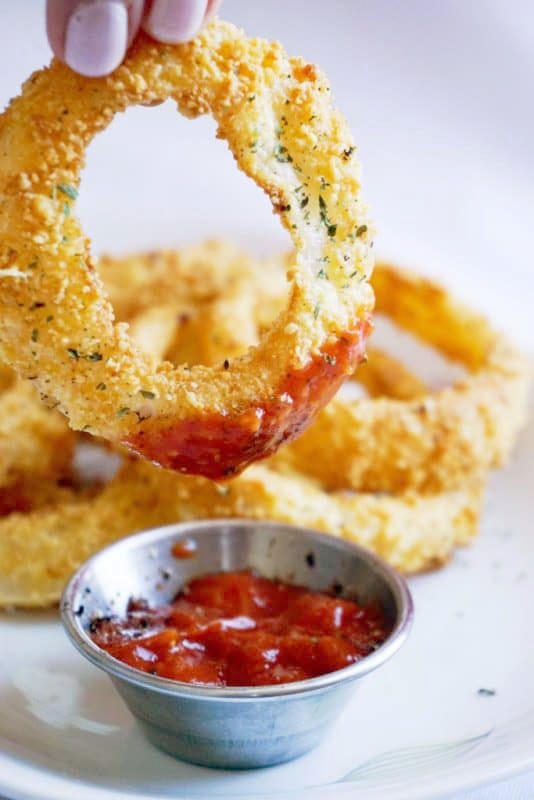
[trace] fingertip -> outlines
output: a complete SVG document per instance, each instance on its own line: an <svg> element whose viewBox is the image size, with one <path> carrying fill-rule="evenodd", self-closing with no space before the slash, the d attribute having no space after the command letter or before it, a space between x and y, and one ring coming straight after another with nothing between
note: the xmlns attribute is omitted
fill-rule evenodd
<svg viewBox="0 0 534 800"><path fill-rule="evenodd" d="M64 60L75 71L87 77L99 77L107 75L119 66L125 55L129 40L129 24L127 8L121 0L98 0L94 2L83 2L78 4L68 20L65 33Z"/></svg>
<svg viewBox="0 0 534 800"><path fill-rule="evenodd" d="M207 9L205 15L204 21L204 25L208 24L214 18L218 11L222 3L222 0L208 0Z"/></svg>
<svg viewBox="0 0 534 800"><path fill-rule="evenodd" d="M202 27L208 7L208 0L154 0L142 25L148 34L160 41L173 44L186 42L195 37Z"/></svg>
<svg viewBox="0 0 534 800"><path fill-rule="evenodd" d="M64 46L66 29L69 17L77 4L78 0L47 0L46 5L45 17L47 37L51 48L55 56L61 59L64 57Z"/></svg>

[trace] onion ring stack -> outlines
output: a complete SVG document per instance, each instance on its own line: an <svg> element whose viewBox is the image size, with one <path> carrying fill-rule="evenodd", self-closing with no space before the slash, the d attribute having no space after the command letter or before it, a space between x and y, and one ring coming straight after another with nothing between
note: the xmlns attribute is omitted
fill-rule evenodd
<svg viewBox="0 0 534 800"><path fill-rule="evenodd" d="M449 558L455 546L468 543L476 533L483 498L486 470L496 459L506 457L524 413L527 371L522 357L479 318L433 284L410 273L382 265L375 272L377 304L381 311L468 366L473 374L455 386L437 393L459 394L471 419L487 419L487 407L514 409L515 418L494 449L495 456L471 461L437 490L427 488L436 480L418 481L411 465L392 490L390 474L385 473L383 488L351 491L354 478L335 473L338 485L332 490L332 473L317 466L332 443L328 433L317 434L322 415L306 435L316 441L314 456L305 463L296 441L273 458L222 485L201 477L184 476L129 457L108 485L82 488L59 486L55 480L35 484L34 506L26 512L12 513L0 520L0 604L33 607L55 602L69 573L96 549L131 532L155 525L207 517L241 517L278 520L305 525L356 541L375 550L403 572L412 573L440 565ZM155 367L164 356L209 365L240 357L284 304L282 259L260 265L227 245L211 243L178 253L166 252L117 260L104 258L99 267L113 298L116 294L121 317L129 320L131 334ZM359 408L414 409L432 399L424 383L401 363L382 351L369 349L369 362L358 371L357 379L368 395L352 402L334 399L357 415ZM509 352L508 369L496 368L491 346L497 340ZM153 267L166 261L180 270L180 280L169 286L166 270ZM450 457L442 450L459 448L454 437L443 440L439 453L444 465ZM417 449L411 460L432 476L433 467L420 459ZM388 307L383 295L396 282L395 305ZM450 339L432 327L431 320L446 321ZM486 427L487 444L496 442L492 426ZM471 382L484 387L483 395L470 389ZM374 426L369 426L369 441L373 443ZM196 285L195 276L204 276Z"/></svg>

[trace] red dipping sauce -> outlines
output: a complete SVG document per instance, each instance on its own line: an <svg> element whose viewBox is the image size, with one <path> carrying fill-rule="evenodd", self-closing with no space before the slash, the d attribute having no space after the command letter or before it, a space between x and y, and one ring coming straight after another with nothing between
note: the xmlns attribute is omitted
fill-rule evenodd
<svg viewBox="0 0 534 800"><path fill-rule="evenodd" d="M152 608L143 600L130 600L125 618L94 619L91 625L91 634L95 643L115 658L144 672L191 684L217 686L255 686L293 682L311 678L343 668L366 656L380 645L388 635L390 628L381 609L375 605L361 606L352 601L266 579L247 571L207 575L190 581L171 604Z"/></svg>

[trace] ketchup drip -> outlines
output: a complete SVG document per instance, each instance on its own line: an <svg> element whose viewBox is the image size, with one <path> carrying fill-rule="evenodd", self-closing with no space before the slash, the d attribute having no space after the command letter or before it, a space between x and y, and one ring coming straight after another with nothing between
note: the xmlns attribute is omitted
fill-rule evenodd
<svg viewBox="0 0 534 800"><path fill-rule="evenodd" d="M165 468L220 480L239 473L252 462L272 455L282 443L296 438L312 420L314 416L335 394L346 377L351 374L363 358L366 339L371 329L371 321L360 321L357 327L323 348L306 366L288 373L272 397L243 413L232 415L213 414L194 419L169 422L160 419L144 420L144 429L125 438L122 443L135 452Z"/></svg>

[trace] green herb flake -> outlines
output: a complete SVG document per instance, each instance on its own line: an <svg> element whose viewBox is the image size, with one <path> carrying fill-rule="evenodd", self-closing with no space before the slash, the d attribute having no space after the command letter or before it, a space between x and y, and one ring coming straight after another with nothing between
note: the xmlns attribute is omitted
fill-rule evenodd
<svg viewBox="0 0 534 800"><path fill-rule="evenodd" d="M494 689L483 688L479 688L477 692L479 696L489 697L497 695L496 694L496 690Z"/></svg>
<svg viewBox="0 0 534 800"><path fill-rule="evenodd" d="M140 393L144 398L149 399L153 399L156 397L155 393L149 390L140 389Z"/></svg>
<svg viewBox="0 0 534 800"><path fill-rule="evenodd" d="M46 318L46 323L50 323L54 318L54 316L52 315L48 315Z"/></svg>
<svg viewBox="0 0 534 800"><path fill-rule="evenodd" d="M328 278L327 274L323 268L321 268L317 274L317 277L323 279L328 279Z"/></svg>
<svg viewBox="0 0 534 800"><path fill-rule="evenodd" d="M319 199L320 217L322 223L326 226L328 235L331 238L335 237L337 230L337 225L330 222L327 211L327 207L324 199L322 195L319 195Z"/></svg>
<svg viewBox="0 0 534 800"><path fill-rule="evenodd" d="M121 418L122 417L130 413L131 409L128 407L121 407L117 412L117 417Z"/></svg>
<svg viewBox="0 0 534 800"><path fill-rule="evenodd" d="M37 342L39 337L39 332L37 329L33 329L31 334L31 338L32 342Z"/></svg>
<svg viewBox="0 0 534 800"><path fill-rule="evenodd" d="M255 94L252 94L247 97L248 102L253 102L255 100L256 96Z"/></svg>
<svg viewBox="0 0 534 800"><path fill-rule="evenodd" d="M68 184L58 184L57 189L62 193L68 196L71 200L76 200L78 196L78 190L74 187Z"/></svg>
<svg viewBox="0 0 534 800"><path fill-rule="evenodd" d="M368 226L366 225L362 225L357 228L356 233L356 237L360 237L364 235L367 231L368 230Z"/></svg>
<svg viewBox="0 0 534 800"><path fill-rule="evenodd" d="M355 146L350 146L343 151L343 156L344 160L348 160L351 156L355 150Z"/></svg>
<svg viewBox="0 0 534 800"><path fill-rule="evenodd" d="M308 205L309 201L309 197L307 195L303 197L300 202L300 208L303 209Z"/></svg>
<svg viewBox="0 0 534 800"><path fill-rule="evenodd" d="M28 269L33 269L37 268L38 264L38 260L36 259L28 264Z"/></svg>
<svg viewBox="0 0 534 800"><path fill-rule="evenodd" d="M330 354L326 353L325 353L323 357L325 362L329 364L330 365L335 365L336 363L336 357Z"/></svg>
<svg viewBox="0 0 534 800"><path fill-rule="evenodd" d="M76 360L84 359L84 360L92 362L97 362L102 360L103 358L102 354L98 352L94 352L89 354L81 354L77 349L73 348L68 348L67 351L69 353L70 357Z"/></svg>
<svg viewBox="0 0 534 800"><path fill-rule="evenodd" d="M106 384L101 382L102 383L97 384L96 389L99 391L103 391L107 389Z"/></svg>
<svg viewBox="0 0 534 800"><path fill-rule="evenodd" d="M274 153L276 160L282 163L291 163L293 159L288 152L286 147L278 144L275 148Z"/></svg>
<svg viewBox="0 0 534 800"><path fill-rule="evenodd" d="M320 303L317 303L314 309L313 316L314 314L314 318L316 321L318 317L320 312Z"/></svg>

